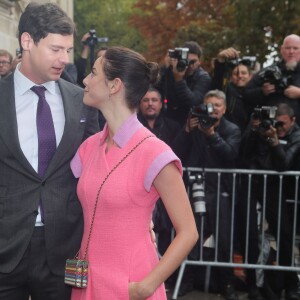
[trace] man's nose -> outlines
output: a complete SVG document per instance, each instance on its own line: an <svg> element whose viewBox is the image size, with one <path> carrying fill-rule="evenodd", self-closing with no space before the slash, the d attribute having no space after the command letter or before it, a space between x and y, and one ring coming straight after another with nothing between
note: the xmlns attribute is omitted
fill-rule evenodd
<svg viewBox="0 0 300 300"><path fill-rule="evenodd" d="M60 61L64 63L65 64L69 63L70 59L69 54L67 51L62 51L61 55L60 56Z"/></svg>

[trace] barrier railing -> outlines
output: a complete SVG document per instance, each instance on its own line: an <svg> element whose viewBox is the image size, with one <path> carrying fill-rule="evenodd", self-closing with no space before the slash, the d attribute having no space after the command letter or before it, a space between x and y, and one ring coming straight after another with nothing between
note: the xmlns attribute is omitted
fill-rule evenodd
<svg viewBox="0 0 300 300"><path fill-rule="evenodd" d="M206 261L203 254L205 248L203 239L206 214L201 209L204 205L196 202L196 210L200 214L201 224L199 234L199 251L197 260L188 258L181 264L172 297L172 299L177 299L184 272L187 265L196 266L243 268L267 270L300 271L300 267L296 264L295 259L297 248L297 226L298 204L299 180L300 172L296 171L280 172L264 170L232 169L184 168L185 177L189 182L187 189L192 205L196 197L197 202L206 201L206 196L203 189L202 183L205 185L205 180L196 186L199 189L194 198L192 194L193 190L191 182L203 177L203 173L205 178L209 174L213 174L216 178L216 224L214 236L214 258ZM282 204L288 204L292 213L292 235L291 264L287 265L280 264L280 248L277 247L275 263L269 266L262 258L264 243L270 240L263 225L266 218L266 212L270 190L278 192L278 198L274 202L277 206L278 211L277 234L273 234L273 240L276 245L280 244L281 221L282 217L281 212ZM229 178L230 186L230 193L225 195L231 198L230 203L231 217L228 221L230 225L230 256L228 261L218 261L219 225L220 203L223 199L224 189L222 189L222 182L225 177ZM249 263L249 244L250 214L250 206L255 194L255 189L257 189L257 182L260 182L261 198L257 199L261 206L259 213L260 217L257 223L257 229L260 236L258 248L260 252L258 261ZM245 233L245 252L241 254L243 258L243 263L234 261L234 254L235 226L239 226L235 221L237 201L246 201L244 207L246 208ZM208 280L206 277L206 290L208 286ZM288 190L289 198L285 198L287 193Z"/></svg>

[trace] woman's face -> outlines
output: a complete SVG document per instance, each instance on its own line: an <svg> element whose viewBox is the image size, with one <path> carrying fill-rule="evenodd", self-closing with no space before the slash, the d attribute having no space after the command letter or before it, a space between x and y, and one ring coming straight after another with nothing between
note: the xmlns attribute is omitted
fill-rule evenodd
<svg viewBox="0 0 300 300"><path fill-rule="evenodd" d="M99 109L105 101L109 99L109 91L108 82L103 71L103 58L101 55L95 62L91 72L84 80L83 82L85 86L84 92L84 96L83 101L86 105L94 107Z"/></svg>

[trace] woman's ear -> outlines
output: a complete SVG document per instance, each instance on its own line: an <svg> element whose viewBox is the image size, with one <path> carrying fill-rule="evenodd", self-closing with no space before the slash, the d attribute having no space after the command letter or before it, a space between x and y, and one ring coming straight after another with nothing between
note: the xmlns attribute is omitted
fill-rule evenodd
<svg viewBox="0 0 300 300"><path fill-rule="evenodd" d="M110 85L110 89L112 95L113 94L119 91L122 85L122 81L119 78L115 78L115 79L111 81Z"/></svg>

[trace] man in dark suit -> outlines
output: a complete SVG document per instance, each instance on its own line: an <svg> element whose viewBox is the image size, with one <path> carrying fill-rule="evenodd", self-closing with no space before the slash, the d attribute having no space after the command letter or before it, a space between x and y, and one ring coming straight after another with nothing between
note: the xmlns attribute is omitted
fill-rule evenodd
<svg viewBox="0 0 300 300"><path fill-rule="evenodd" d="M69 61L69 53L73 48L74 22L55 4L41 4L30 3L22 14L19 24L19 40L22 53L22 60L12 75L0 81L0 129L0 300L28 300L30 294L32 300L58 300L70 299L71 288L64 284L64 270L65 260L75 255L80 246L83 227L82 209L76 195L76 181L72 174L69 164L77 149L84 139L98 130L97 112L82 103L83 93L82 89L60 78L65 66ZM39 170L41 162L40 153L40 139L39 126L37 122L41 97L33 90L35 85L44 90L44 97L50 110L51 122L53 129L52 142L56 143L51 160L48 159L47 168L42 176ZM49 135L44 140L44 154L48 154L47 139Z"/></svg>

